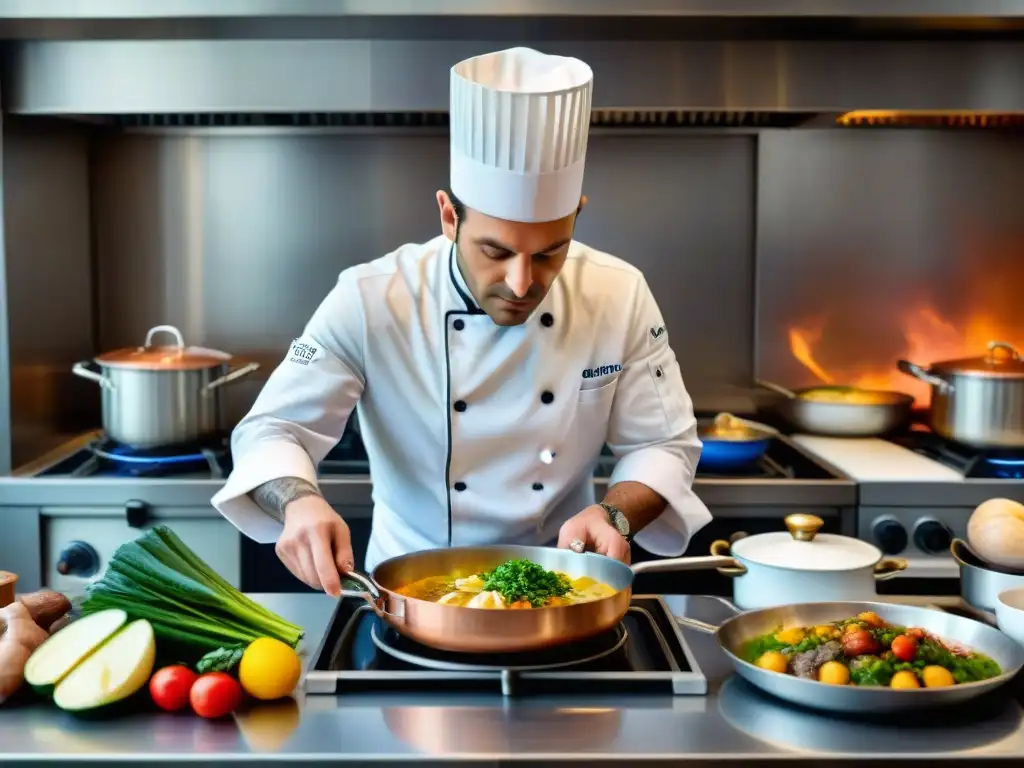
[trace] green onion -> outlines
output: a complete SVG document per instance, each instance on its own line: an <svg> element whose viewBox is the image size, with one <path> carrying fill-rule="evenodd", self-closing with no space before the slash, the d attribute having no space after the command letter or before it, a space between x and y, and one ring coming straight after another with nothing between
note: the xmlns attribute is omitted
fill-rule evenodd
<svg viewBox="0 0 1024 768"><path fill-rule="evenodd" d="M125 609L131 619L145 618L150 621L157 636L177 645L193 648L200 656L218 648L245 645L260 637L273 637L295 648L303 635L302 628L289 622L250 599L217 574L191 550L166 525L158 525L135 540L122 545L116 550L102 578L87 586L81 613L85 615L109 608Z"/></svg>

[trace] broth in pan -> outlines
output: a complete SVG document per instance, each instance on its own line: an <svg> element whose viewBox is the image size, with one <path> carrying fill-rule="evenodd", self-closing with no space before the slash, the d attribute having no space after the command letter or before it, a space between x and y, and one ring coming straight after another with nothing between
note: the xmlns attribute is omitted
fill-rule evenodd
<svg viewBox="0 0 1024 768"><path fill-rule="evenodd" d="M584 576L575 579L566 574L548 570L529 560L519 559L506 561L489 571L460 578L453 574L430 576L402 586L395 592L408 597L454 606L488 609L528 609L571 605L600 599L614 595L617 591L609 585Z"/></svg>

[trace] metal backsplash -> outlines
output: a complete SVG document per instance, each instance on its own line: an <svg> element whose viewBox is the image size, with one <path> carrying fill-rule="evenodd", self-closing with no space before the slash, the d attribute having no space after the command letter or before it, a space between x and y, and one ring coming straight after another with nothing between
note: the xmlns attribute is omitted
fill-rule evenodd
<svg viewBox="0 0 1024 768"><path fill-rule="evenodd" d="M234 386L232 404L235 417L252 402L260 384L345 267L380 256L404 242L428 240L440 231L434 192L448 183L448 140L444 133L403 135L174 136L120 135L104 137L95 144L92 205L97 259L99 342L104 349L139 343L149 327L165 322L179 326L190 343L203 343L262 360L267 367L251 383ZM616 254L644 269L660 304L687 379L698 390L748 382L751 375L754 141L753 136L633 137L594 137L589 147L586 189L589 199L576 234L584 242Z"/></svg>
<svg viewBox="0 0 1024 768"><path fill-rule="evenodd" d="M130 114L353 112L445 112L448 108L449 69L463 58L521 43L584 59L595 74L594 109L745 111L797 112L828 115L856 109L1024 111L1024 43L1012 41L894 41L630 39L617 34L544 40L522 31L523 38L308 40L122 40L40 41L8 43L0 60L5 112L97 117Z"/></svg>
<svg viewBox="0 0 1024 768"><path fill-rule="evenodd" d="M989 340L1007 341L1024 351L1024 216L1024 136L886 130L866 133L770 131L760 136L757 235L757 372L761 377L794 387L820 383L822 373L837 383L895 387L928 402L927 387L896 371L896 360L910 354L919 363L982 355ZM820 374L796 360L791 346L805 341Z"/></svg>

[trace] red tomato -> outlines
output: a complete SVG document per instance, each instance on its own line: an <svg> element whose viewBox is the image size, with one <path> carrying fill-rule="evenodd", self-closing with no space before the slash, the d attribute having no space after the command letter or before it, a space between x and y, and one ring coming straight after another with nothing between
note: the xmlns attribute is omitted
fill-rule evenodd
<svg viewBox="0 0 1024 768"><path fill-rule="evenodd" d="M182 709L189 704L191 688L198 676L190 669L183 665L174 665L162 668L152 675L149 682L149 690L154 703L163 710L171 712Z"/></svg>
<svg viewBox="0 0 1024 768"><path fill-rule="evenodd" d="M841 641L845 655L849 657L853 657L865 654L875 654L881 650L880 644L872 634L867 630L859 630L843 635Z"/></svg>
<svg viewBox="0 0 1024 768"><path fill-rule="evenodd" d="M223 672L210 672L199 676L191 688L190 695L190 701L194 712L201 717L212 719L223 717L234 711L242 701L242 690L240 684L231 676Z"/></svg>
<svg viewBox="0 0 1024 768"><path fill-rule="evenodd" d="M915 659L917 648L917 642L911 637L907 635L899 635L894 638L891 644L891 649L894 655L902 661L907 662L911 662Z"/></svg>

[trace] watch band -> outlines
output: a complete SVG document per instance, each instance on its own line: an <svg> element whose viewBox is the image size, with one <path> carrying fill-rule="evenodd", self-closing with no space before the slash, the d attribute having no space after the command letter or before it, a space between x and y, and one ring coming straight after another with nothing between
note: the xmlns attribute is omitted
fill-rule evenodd
<svg viewBox="0 0 1024 768"><path fill-rule="evenodd" d="M605 510L609 517L609 521L623 537L626 541L631 543L633 537L628 520L622 511L613 505L600 501L599 505Z"/></svg>

